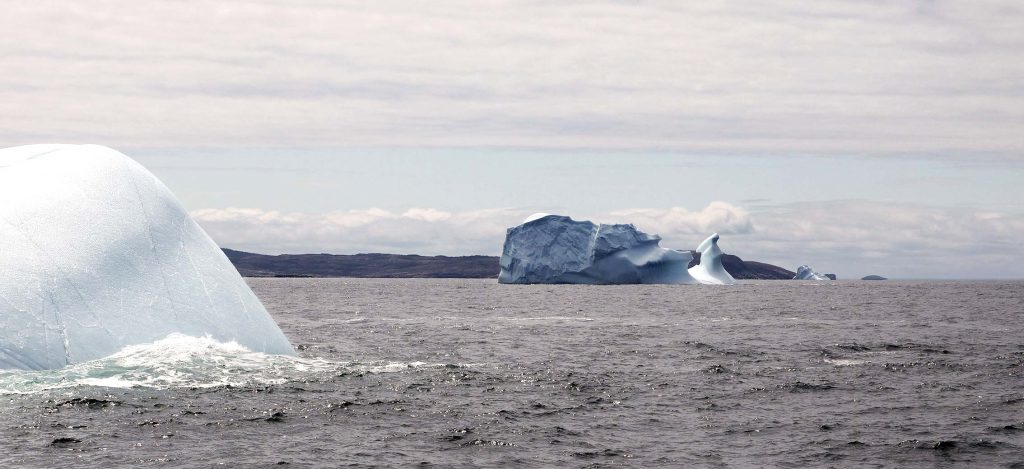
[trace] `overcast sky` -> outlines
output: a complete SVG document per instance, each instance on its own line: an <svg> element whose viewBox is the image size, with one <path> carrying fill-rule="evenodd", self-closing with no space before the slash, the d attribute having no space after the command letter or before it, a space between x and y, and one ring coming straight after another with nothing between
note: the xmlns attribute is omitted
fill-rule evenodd
<svg viewBox="0 0 1024 469"><path fill-rule="evenodd" d="M505 229L535 211L557 212L598 221L626 221L663 236L667 247L691 249L711 231L721 231L725 251L793 269L803 263L847 278L872 273L900 277L1024 277L1024 10L1015 1L769 2L587 1L172 1L110 0L87 2L15 2L0 17L0 142L5 146L43 142L96 143L111 146L139 160L169 185L221 246L265 252L394 252L430 254L498 254Z"/></svg>

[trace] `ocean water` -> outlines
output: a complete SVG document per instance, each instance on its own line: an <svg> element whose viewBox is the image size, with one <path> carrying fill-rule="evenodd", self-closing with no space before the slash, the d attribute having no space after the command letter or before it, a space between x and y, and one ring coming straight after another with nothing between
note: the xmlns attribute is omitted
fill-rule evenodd
<svg viewBox="0 0 1024 469"><path fill-rule="evenodd" d="M297 357L271 357L202 337L172 336L158 343L130 348L105 359L47 372L0 371L0 467L132 466L430 466L613 467L1024 467L1024 282L744 282L735 286L511 286L489 280L349 279L249 279L250 284L300 351Z"/></svg>

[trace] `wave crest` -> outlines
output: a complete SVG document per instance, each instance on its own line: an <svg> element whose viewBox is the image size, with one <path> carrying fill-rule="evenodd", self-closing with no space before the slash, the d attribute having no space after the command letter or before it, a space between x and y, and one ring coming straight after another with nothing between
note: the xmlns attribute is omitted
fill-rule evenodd
<svg viewBox="0 0 1024 469"><path fill-rule="evenodd" d="M179 334L172 334L164 339L147 344L129 346L110 356L56 370L29 371L19 370L0 370L0 394L27 394L86 386L113 388L129 388L140 387L161 389L177 387L207 388L225 386L271 385L300 380L304 381L326 379L342 372L384 373L405 371L425 367L446 366L442 364L381 362L366 363L338 362L323 359L273 355L252 351L234 342L220 342L208 336L196 337Z"/></svg>

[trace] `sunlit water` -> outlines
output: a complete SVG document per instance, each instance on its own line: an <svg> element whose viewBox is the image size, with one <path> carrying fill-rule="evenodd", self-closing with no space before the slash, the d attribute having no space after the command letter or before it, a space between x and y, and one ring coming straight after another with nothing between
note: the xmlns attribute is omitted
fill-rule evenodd
<svg viewBox="0 0 1024 469"><path fill-rule="evenodd" d="M301 353L296 357L267 356L204 337L173 336L157 343L129 348L112 357L55 371L0 371L0 465L51 467L73 465L292 465L583 466L760 466L1005 467L1024 463L1024 282L757 282L728 287L678 286L505 286L478 280L258 279L249 282Z"/></svg>

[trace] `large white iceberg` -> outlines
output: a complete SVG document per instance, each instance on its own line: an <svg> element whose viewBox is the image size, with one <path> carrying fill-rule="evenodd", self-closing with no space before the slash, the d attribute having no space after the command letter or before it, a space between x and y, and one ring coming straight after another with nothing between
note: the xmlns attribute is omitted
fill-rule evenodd
<svg viewBox="0 0 1024 469"><path fill-rule="evenodd" d="M175 333L235 342L254 351L276 354L294 354L291 344L219 248L191 218L169 190L142 166L120 153L105 147L92 145L31 145L0 150L0 368L51 369L111 355L126 346L154 342Z"/></svg>
<svg viewBox="0 0 1024 469"><path fill-rule="evenodd" d="M630 224L596 224L589 221L576 221L566 216L538 213L527 218L521 225L508 229L500 263L499 283L536 284L572 283L577 284L704 284L731 285L736 281L723 266L721 249L716 245L720 237L716 232L699 245L697 250L701 255L699 264L689 268L693 253L659 247L660 236L643 233Z"/></svg>
<svg viewBox="0 0 1024 469"><path fill-rule="evenodd" d="M819 281L832 280L825 275L815 272L810 266L806 265L802 265L798 267L796 274L793 279L796 280L812 280Z"/></svg>
<svg viewBox="0 0 1024 469"><path fill-rule="evenodd" d="M645 234L629 224L596 224L589 221L576 221L566 216L539 214L530 217L522 224L508 230L500 263L499 282L523 284L541 283L606 284L685 284L698 283L688 274L687 267L692 258L692 253L659 247L660 237Z"/></svg>
<svg viewBox="0 0 1024 469"><path fill-rule="evenodd" d="M720 238L719 233L714 233L706 239L698 246L697 250L700 254L700 263L689 269L690 275L701 283L706 284L730 285L735 284L735 280L724 267L722 263L722 259L723 253L717 243Z"/></svg>

